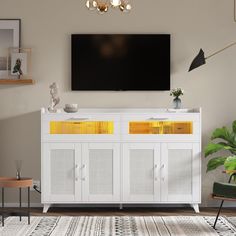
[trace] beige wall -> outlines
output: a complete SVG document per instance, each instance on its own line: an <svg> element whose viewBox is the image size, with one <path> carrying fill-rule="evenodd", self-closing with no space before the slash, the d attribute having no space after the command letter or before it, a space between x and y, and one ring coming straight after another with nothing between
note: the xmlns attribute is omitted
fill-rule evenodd
<svg viewBox="0 0 236 236"><path fill-rule="evenodd" d="M166 107L171 106L171 99L168 92L70 92L70 34L75 33L170 33L172 37L172 87L182 87L186 92L183 99L184 107L203 107L203 146L207 142L211 131L216 127L230 124L236 117L236 110L234 97L236 85L236 46L210 60L207 65L191 73L187 72L190 62L201 46L208 54L236 39L236 24L233 20L233 0L177 0L133 0L133 11L126 15L116 11L112 11L102 16L85 9L84 0L44 0L40 1L28 0L1 0L0 13L0 18L22 18L22 47L33 47L33 74L36 84L32 86L0 86L0 175L14 175L14 159L24 159L23 170L24 175L31 176L36 179L40 179L40 119L39 108L48 105L49 99L48 87L51 82L56 81L60 87L62 106L66 103L77 103L82 107ZM214 180L224 180L223 175L218 171L205 175L205 164L203 160L203 204L207 205L207 198ZM12 191L7 200L14 203L17 199ZM40 201L35 192L33 202Z"/></svg>

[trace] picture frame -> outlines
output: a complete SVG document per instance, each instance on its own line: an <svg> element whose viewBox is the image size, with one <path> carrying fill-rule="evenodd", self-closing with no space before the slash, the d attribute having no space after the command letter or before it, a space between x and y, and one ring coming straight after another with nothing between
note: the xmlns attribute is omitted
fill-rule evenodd
<svg viewBox="0 0 236 236"><path fill-rule="evenodd" d="M30 48L17 48L13 47L15 48L9 48L8 59L9 69L8 78L13 79L21 79L25 80L28 79L32 79L32 75L31 73L32 69L31 56L32 49Z"/></svg>
<svg viewBox="0 0 236 236"><path fill-rule="evenodd" d="M13 47L16 48L20 48L21 40L21 20L19 19L0 19L0 79L8 79L10 66L8 60L8 54L9 48Z"/></svg>

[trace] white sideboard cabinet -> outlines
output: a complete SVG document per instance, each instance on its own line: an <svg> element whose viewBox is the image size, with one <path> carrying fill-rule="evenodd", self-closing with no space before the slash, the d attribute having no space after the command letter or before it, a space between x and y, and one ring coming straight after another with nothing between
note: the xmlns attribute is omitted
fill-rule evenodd
<svg viewBox="0 0 236 236"><path fill-rule="evenodd" d="M201 109L190 109L176 112L165 109L82 109L75 113L66 113L60 110L56 113L50 113L42 107L41 112L41 140L42 154L41 161L42 201L45 213L52 204L81 204L86 203L121 204L190 204L199 213L198 205L201 201Z"/></svg>

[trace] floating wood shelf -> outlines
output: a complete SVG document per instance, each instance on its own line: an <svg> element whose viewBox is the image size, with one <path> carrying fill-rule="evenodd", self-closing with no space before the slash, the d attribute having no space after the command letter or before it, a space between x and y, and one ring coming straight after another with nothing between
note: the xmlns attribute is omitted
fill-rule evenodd
<svg viewBox="0 0 236 236"><path fill-rule="evenodd" d="M36 83L33 81L35 80L29 79L0 79L0 85L4 85L11 84L11 85L18 84L23 84L28 85Z"/></svg>

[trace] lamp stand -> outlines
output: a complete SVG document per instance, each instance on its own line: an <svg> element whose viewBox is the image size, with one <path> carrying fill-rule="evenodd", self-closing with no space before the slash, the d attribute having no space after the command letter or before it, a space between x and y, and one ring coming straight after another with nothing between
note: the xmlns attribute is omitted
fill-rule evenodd
<svg viewBox="0 0 236 236"><path fill-rule="evenodd" d="M217 54L218 54L223 51L235 45L236 45L236 42L234 42L221 49L206 57L205 58L206 60L216 55Z"/></svg>

